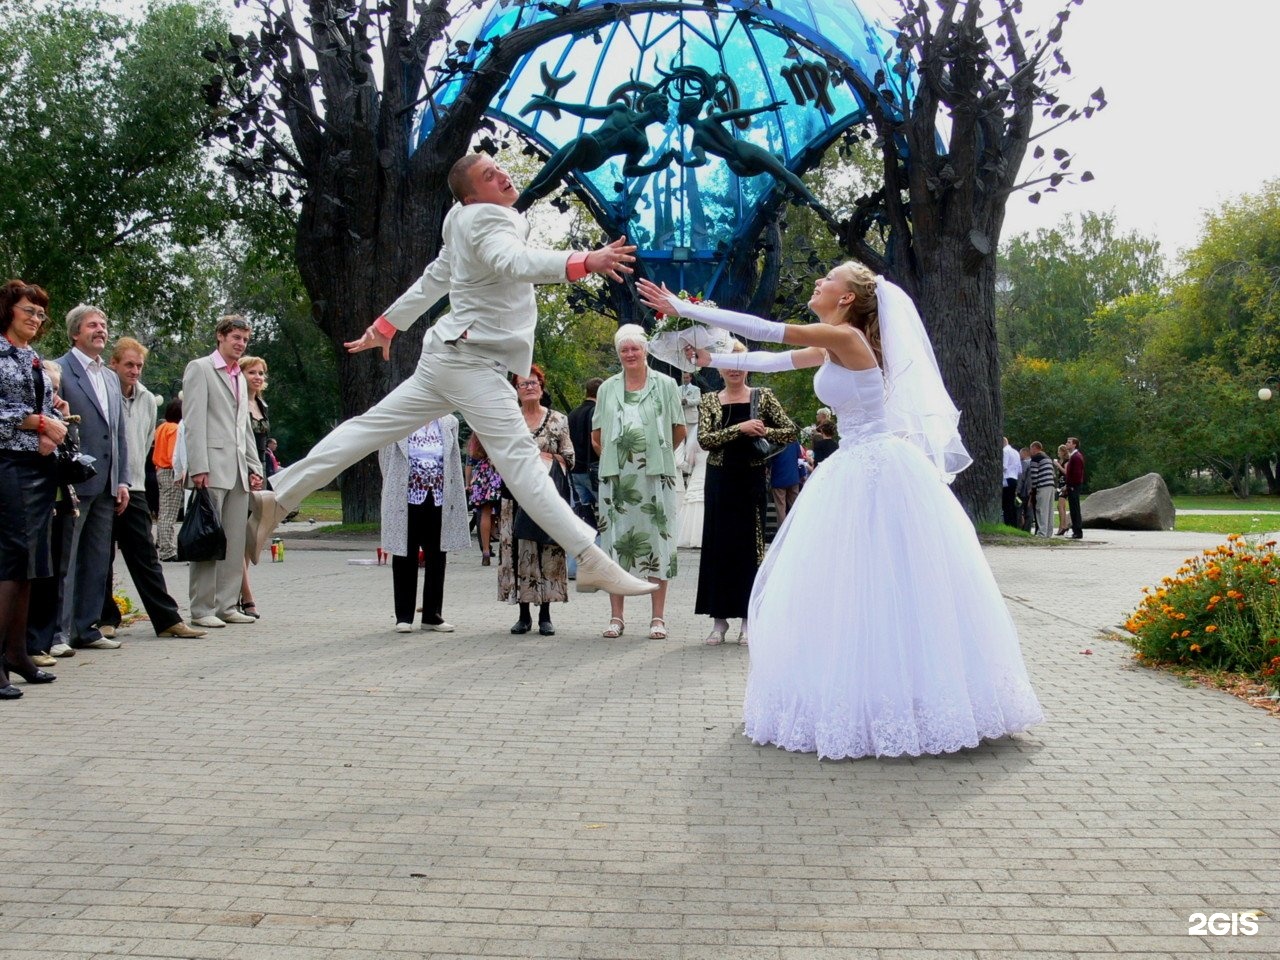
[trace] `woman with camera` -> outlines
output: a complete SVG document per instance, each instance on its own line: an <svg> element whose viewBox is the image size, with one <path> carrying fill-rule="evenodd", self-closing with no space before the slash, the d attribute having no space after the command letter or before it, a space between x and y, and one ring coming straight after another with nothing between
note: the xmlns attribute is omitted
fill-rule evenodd
<svg viewBox="0 0 1280 960"><path fill-rule="evenodd" d="M48 295L41 287L12 279L0 289L0 449L0 685L0 700L15 700L24 694L10 682L14 672L30 684L51 682L56 678L35 665L27 651L27 623L32 580L51 577L50 536L56 490L54 452L66 435L66 426L54 408L53 390L45 381L40 359L32 344L40 338L47 320Z"/></svg>

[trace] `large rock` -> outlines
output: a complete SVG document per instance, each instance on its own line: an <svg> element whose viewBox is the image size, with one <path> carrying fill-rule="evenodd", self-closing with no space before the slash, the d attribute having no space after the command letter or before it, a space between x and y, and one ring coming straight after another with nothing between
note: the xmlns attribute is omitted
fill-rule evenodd
<svg viewBox="0 0 1280 960"><path fill-rule="evenodd" d="M1084 527L1145 530L1173 530L1176 513L1171 497L1161 476L1155 472L1141 477L1116 487L1095 492L1084 500L1081 508Z"/></svg>

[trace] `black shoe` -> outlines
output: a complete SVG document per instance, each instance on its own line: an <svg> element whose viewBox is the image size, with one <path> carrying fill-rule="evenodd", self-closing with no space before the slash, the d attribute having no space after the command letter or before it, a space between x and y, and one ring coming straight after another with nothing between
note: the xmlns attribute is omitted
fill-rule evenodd
<svg viewBox="0 0 1280 960"><path fill-rule="evenodd" d="M1067 537L1069 539L1074 539L1079 540L1083 539L1082 534L1076 534L1068 534Z"/></svg>
<svg viewBox="0 0 1280 960"><path fill-rule="evenodd" d="M7 685L0 688L0 700L9 700L21 698L24 694L22 690L12 685Z"/></svg>
<svg viewBox="0 0 1280 960"><path fill-rule="evenodd" d="M543 620L539 622L539 633L544 636L550 636L555 635L556 631L551 621L549 620Z"/></svg>
<svg viewBox="0 0 1280 960"><path fill-rule="evenodd" d="M513 634L523 634L528 633L531 629L532 625L531 621L523 620L519 620L511 627L510 632Z"/></svg>
<svg viewBox="0 0 1280 960"><path fill-rule="evenodd" d="M5 661L4 668L10 674L16 673L28 683L34 684L49 683L57 679L55 675L38 668L34 668L33 672L27 672L16 666L12 665Z"/></svg>

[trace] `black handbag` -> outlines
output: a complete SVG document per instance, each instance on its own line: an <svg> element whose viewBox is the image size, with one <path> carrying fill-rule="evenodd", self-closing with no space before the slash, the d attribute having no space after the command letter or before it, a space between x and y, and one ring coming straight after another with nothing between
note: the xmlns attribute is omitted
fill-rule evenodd
<svg viewBox="0 0 1280 960"><path fill-rule="evenodd" d="M95 458L80 452L78 426L81 417L72 415L65 419L67 430L63 440L52 453L55 475L55 482L60 486L73 486L84 483L96 476ZM45 383L42 366L37 363L33 368L34 386L36 397L36 411L40 412L44 409Z"/></svg>
<svg viewBox="0 0 1280 960"><path fill-rule="evenodd" d="M224 560L226 553L226 538L213 499L206 488L196 488L193 493L177 538L177 556L179 561L199 562Z"/></svg>
<svg viewBox="0 0 1280 960"><path fill-rule="evenodd" d="M781 453L789 445L770 442L766 437L755 437L750 445L757 459L769 460ZM751 388L750 393L750 406L749 419L758 419L758 402L759 392L757 388Z"/></svg>
<svg viewBox="0 0 1280 960"><path fill-rule="evenodd" d="M523 540L545 545L555 544L554 540L527 514L523 507L516 503L512 524L512 541ZM560 496L568 503L572 502L571 486L567 475L557 460L553 460L549 471L549 475Z"/></svg>

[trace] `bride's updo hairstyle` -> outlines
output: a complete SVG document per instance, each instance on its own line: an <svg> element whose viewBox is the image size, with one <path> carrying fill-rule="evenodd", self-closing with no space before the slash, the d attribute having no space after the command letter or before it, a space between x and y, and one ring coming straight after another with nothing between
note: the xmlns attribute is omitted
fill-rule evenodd
<svg viewBox="0 0 1280 960"><path fill-rule="evenodd" d="M865 334L879 363L884 364L878 312L878 303L875 273L864 265L853 261L846 261L834 269L839 279L854 296L854 302L845 309L845 320Z"/></svg>

